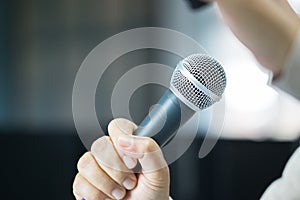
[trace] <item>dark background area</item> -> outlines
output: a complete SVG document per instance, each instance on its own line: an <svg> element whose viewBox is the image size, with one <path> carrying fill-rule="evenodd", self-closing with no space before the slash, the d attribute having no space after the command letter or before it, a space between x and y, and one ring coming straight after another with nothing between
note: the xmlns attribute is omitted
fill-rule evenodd
<svg viewBox="0 0 300 200"><path fill-rule="evenodd" d="M77 70L85 57L95 46L108 37L127 29L146 26L163 26L163 15L166 11L172 12L168 5L172 1L150 0L130 0L126 1L110 0L97 1L93 0L30 0L26 1L18 0L0 1L0 150L1 154L0 177L1 199L20 200L41 200L72 200L72 183L76 170L76 164L78 159L86 150L83 146L74 127L71 108L72 96L72 89ZM203 159L198 159L198 151L203 140L200 135L185 154L177 161L170 166L172 179L171 188L171 194L174 199L201 199L205 200L234 199L258 199L267 186L275 179L279 177L287 160L299 143L295 141L285 142L275 142L271 141L257 142L246 140L220 140L210 154ZM188 23L177 29L187 29L187 34L193 34L194 23ZM199 12L190 9L189 3L183 1L182 7L194 13ZM151 60L148 54L143 57L139 54L141 63ZM107 123L109 117L103 121ZM181 0L175 1L180 4Z"/></svg>
<svg viewBox="0 0 300 200"><path fill-rule="evenodd" d="M220 140L210 154L203 159L198 159L198 152L203 140L201 138L197 138L185 154L177 161L170 165L171 179L171 194L174 199L183 199L192 200L196 199L213 200L227 199L238 200L242 199L247 200L258 199L269 184L274 180L279 177L287 160L297 146L299 142L260 142L242 141ZM66 134L52 130L43 131L43 135L31 131L26 133L23 129L21 132L14 131L14 132L5 131L0 135L1 143L0 149L1 155L1 164L0 168L1 174L1 199L8 199L17 200L21 199L66 200L72 200L72 182L76 173L76 164L79 157L86 151L77 135L75 130L69 132L72 134Z"/></svg>

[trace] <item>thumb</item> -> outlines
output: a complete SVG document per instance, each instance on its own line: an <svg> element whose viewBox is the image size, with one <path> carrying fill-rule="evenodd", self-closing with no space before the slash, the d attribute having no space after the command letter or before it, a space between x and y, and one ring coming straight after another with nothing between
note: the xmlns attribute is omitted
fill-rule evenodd
<svg viewBox="0 0 300 200"><path fill-rule="evenodd" d="M126 119L122 118L118 118L111 121L108 126L108 132L110 137L113 138L117 138L124 135L132 135L137 128L137 125L130 121Z"/></svg>
<svg viewBox="0 0 300 200"><path fill-rule="evenodd" d="M142 172L144 173L157 171L168 166L165 160L162 152L160 148L156 142L151 138L147 137L141 137L129 135L124 135L120 137L119 137L117 142L119 147L125 155L126 155L138 160L140 163L142 168Z"/></svg>
<svg viewBox="0 0 300 200"><path fill-rule="evenodd" d="M114 144L115 148L119 154L126 166L130 169L136 167L138 161L140 165L141 169L140 174L137 175L138 181L135 190L132 190L130 195L134 196L140 199L140 194L147 194L152 196L144 199L168 199L169 192L170 178L169 169L165 160L162 152L159 146L152 138L146 137L141 137L132 135L137 128L137 126L132 122L128 120L124 119L116 119L111 122L109 126L109 134Z"/></svg>
<svg viewBox="0 0 300 200"><path fill-rule="evenodd" d="M160 188L164 188L168 186L169 180L169 171L168 167L161 150L157 143L151 138L147 137L141 137L129 135L124 135L119 137L117 142L120 149L125 155L131 158L138 160L141 166L141 172L146 179L145 180L148 185L153 185Z"/></svg>
<svg viewBox="0 0 300 200"><path fill-rule="evenodd" d="M118 118L111 121L108 126L108 132L111 139L117 152L124 163L127 167L129 169L133 169L137 164L137 159L128 156L119 148L118 143L118 138L125 136L129 136L132 135L137 128L137 125L130 121L126 119L122 118Z"/></svg>
<svg viewBox="0 0 300 200"><path fill-rule="evenodd" d="M168 174L168 168L162 152L158 144L152 139L148 137L140 137L132 135L137 128L137 125L130 121L122 118L118 118L110 122L108 129L109 135L113 142L115 147L125 164L129 169L133 169L136 165L138 160L141 165L143 173L150 178L155 179L162 176L162 172L164 174L163 177Z"/></svg>

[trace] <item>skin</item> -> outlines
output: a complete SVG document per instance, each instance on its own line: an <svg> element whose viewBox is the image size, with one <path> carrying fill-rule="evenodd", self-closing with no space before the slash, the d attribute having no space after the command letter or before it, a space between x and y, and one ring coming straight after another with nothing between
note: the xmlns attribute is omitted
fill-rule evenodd
<svg viewBox="0 0 300 200"><path fill-rule="evenodd" d="M134 123L124 119L115 119L110 123L108 128L109 136L102 137L95 141L92 146L91 151L84 154L80 159L78 163L78 173L75 178L73 186L73 193L77 200L81 200L83 196L86 200L113 199L141 200L141 196L143 200L165 200L169 199L169 171L159 146L150 138L132 136L132 134L137 127ZM216 2L223 20L242 43L250 49L260 63L265 67L273 72L273 76L276 77L283 73L285 64L287 60L300 26L300 22L298 17L292 10L286 0L218 0ZM132 170L138 162L142 168L142 173L135 174Z"/></svg>
<svg viewBox="0 0 300 200"><path fill-rule="evenodd" d="M144 200L150 200L161 199L159 200L169 199L169 170L159 146L150 138L131 136L137 127L134 123L125 119L115 119L108 126L109 137L105 136L100 138L93 143L91 151L84 154L80 159L78 163L78 173L75 178L73 186L73 192L77 200L81 200L83 196L86 200L115 199L140 200L142 196ZM141 166L142 172L135 175L132 170L138 162ZM120 192L113 192L116 188Z"/></svg>
<svg viewBox="0 0 300 200"><path fill-rule="evenodd" d="M222 16L223 20L229 27L236 36L244 45L250 49L258 61L266 68L272 71L275 78L284 70L285 63L292 48L293 43L297 35L299 29L300 23L299 19L286 0L218 0L216 3Z"/></svg>

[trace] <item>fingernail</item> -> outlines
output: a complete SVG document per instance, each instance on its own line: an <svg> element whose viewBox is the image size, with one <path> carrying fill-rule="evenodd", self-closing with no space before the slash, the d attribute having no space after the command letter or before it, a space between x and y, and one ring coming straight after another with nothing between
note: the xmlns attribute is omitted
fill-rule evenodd
<svg viewBox="0 0 300 200"><path fill-rule="evenodd" d="M117 199L122 199L124 195L124 193L121 189L117 188L112 191L112 195Z"/></svg>
<svg viewBox="0 0 300 200"><path fill-rule="evenodd" d="M119 137L118 140L118 144L122 147L128 148L132 147L133 143L133 139L129 137Z"/></svg>
<svg viewBox="0 0 300 200"><path fill-rule="evenodd" d="M128 135L131 135L134 130L134 128L132 124L132 123L127 120L123 119L117 119L119 120L115 120L116 126L123 132Z"/></svg>
<svg viewBox="0 0 300 200"><path fill-rule="evenodd" d="M125 155L124 157L123 155L123 161L124 163L128 169L133 169L136 165L135 159L134 161L131 157Z"/></svg>
<svg viewBox="0 0 300 200"><path fill-rule="evenodd" d="M87 200L84 198L82 198L82 200Z"/></svg>
<svg viewBox="0 0 300 200"><path fill-rule="evenodd" d="M124 187L128 190L130 190L134 188L135 186L135 181L129 178L126 178L124 182L123 183Z"/></svg>

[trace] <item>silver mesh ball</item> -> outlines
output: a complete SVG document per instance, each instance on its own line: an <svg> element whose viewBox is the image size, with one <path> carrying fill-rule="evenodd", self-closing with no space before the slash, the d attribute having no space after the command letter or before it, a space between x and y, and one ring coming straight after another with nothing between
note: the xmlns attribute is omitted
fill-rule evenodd
<svg viewBox="0 0 300 200"><path fill-rule="evenodd" d="M215 99L208 95L203 91L197 88L189 78L184 76L179 67L176 68L173 74L171 81L171 86L177 89L180 94L184 97L191 103L200 109L204 109L210 106L220 99L225 89L226 85L226 76L224 70L217 60L207 55L201 54L194 54L184 59L179 65L183 63L183 67L188 70L191 75L205 87L211 92L219 98Z"/></svg>

